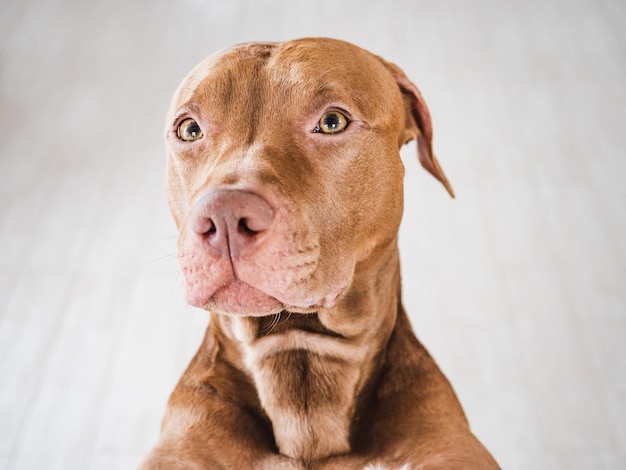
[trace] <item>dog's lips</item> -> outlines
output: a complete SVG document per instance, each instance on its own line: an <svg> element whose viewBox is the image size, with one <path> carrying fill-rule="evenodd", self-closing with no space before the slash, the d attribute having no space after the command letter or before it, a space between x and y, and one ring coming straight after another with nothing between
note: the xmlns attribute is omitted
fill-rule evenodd
<svg viewBox="0 0 626 470"><path fill-rule="evenodd" d="M203 308L222 314L241 316L263 316L272 315L284 311L305 314L315 312L322 308L332 308L342 289L331 294L321 299L301 302L296 305L282 301L243 281L235 279L210 294L187 288L187 302L193 306Z"/></svg>
<svg viewBox="0 0 626 470"><path fill-rule="evenodd" d="M284 304L275 298L248 284L239 280L233 280L232 282L218 289L210 298L205 306L211 310L227 314L243 316L262 316L277 313L285 309Z"/></svg>

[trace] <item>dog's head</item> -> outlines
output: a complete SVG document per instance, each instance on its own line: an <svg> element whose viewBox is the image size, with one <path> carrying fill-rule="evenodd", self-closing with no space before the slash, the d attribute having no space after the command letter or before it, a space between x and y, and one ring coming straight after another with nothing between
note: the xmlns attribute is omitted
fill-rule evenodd
<svg viewBox="0 0 626 470"><path fill-rule="evenodd" d="M248 315L266 315L284 310L304 313L332 307L339 296L350 288L356 265L372 264L394 247L403 207L403 169L398 148L417 137L421 164L453 193L431 150L432 130L428 110L418 90L399 68L364 50L345 42L328 39L304 39L283 43L240 45L205 59L184 79L173 99L167 119L166 141L168 158L167 186L170 207L180 232L179 258L190 304L221 313Z"/></svg>

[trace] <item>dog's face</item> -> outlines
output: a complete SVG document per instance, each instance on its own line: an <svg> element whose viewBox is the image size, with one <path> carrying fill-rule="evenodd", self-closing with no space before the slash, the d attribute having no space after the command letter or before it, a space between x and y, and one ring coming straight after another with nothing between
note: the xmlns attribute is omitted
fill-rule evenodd
<svg viewBox="0 0 626 470"><path fill-rule="evenodd" d="M170 207L179 230L179 258L190 304L221 313L245 315L267 315L285 310L304 313L331 307L351 285L356 265L374 261L395 243L402 212L403 166L399 157L399 147L409 139L430 133L427 110L420 111L399 85L398 69L356 46L330 39L308 39L279 44L246 44L205 59L187 76L175 94L169 111L166 135L168 159L168 195ZM430 134L425 144L430 151ZM424 133L424 121L426 116L428 128Z"/></svg>

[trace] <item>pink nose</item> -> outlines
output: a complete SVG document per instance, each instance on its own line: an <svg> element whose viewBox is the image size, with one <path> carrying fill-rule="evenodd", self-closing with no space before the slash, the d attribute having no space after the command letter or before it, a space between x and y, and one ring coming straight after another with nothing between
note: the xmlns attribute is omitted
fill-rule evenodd
<svg viewBox="0 0 626 470"><path fill-rule="evenodd" d="M263 198L253 193L237 190L215 190L207 193L199 197L194 204L190 220L190 227L197 234L206 240L213 247L225 255L229 252L231 256L237 256L248 247L254 246L271 227L273 219L273 209Z"/></svg>

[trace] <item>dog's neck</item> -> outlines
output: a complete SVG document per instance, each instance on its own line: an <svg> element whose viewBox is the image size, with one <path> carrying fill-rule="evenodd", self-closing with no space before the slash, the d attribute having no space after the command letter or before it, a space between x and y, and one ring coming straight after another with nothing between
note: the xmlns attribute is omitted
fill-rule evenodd
<svg viewBox="0 0 626 470"><path fill-rule="evenodd" d="M350 289L333 309L321 311L315 314L292 314L285 312L273 317L214 317L229 344L228 361L243 369L252 379L262 407L272 423L275 440L281 454L308 461L349 452L351 448L351 427L358 411L358 405L363 399L363 392L377 375L385 359L383 352L394 327L399 300L400 284L398 256L396 250L384 264L393 263L393 268L369 270L361 268ZM380 293L391 293L385 297Z"/></svg>

